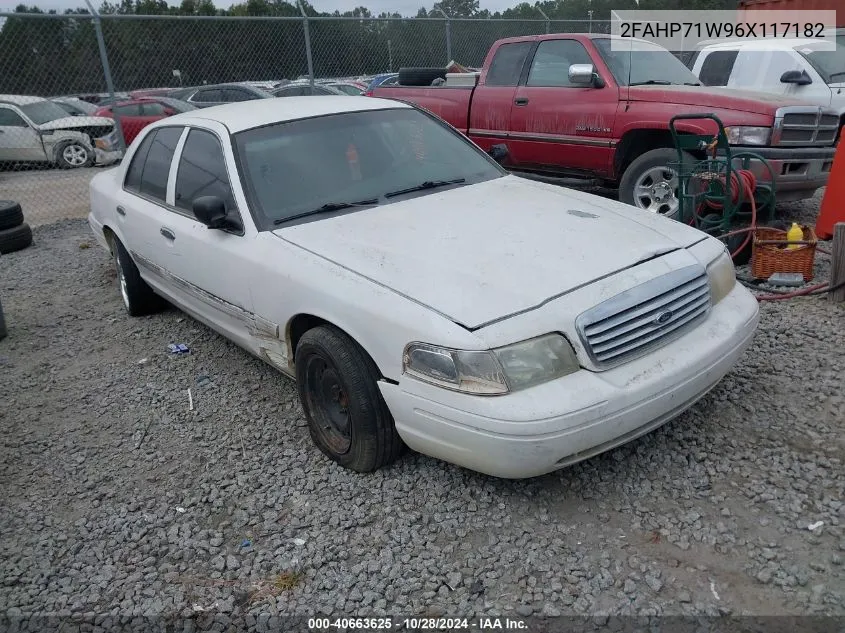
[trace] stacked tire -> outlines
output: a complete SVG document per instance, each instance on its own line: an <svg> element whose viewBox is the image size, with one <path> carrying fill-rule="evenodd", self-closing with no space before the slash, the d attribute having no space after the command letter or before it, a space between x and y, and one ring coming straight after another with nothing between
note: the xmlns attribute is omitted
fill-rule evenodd
<svg viewBox="0 0 845 633"><path fill-rule="evenodd" d="M32 231L29 225L25 223L23 213L19 203L7 200L0 200L0 254L6 254L24 249L32 244Z"/></svg>

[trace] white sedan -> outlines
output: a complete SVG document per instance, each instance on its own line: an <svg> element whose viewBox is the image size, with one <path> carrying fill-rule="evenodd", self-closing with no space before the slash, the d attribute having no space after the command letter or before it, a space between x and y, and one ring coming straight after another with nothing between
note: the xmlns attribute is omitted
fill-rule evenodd
<svg viewBox="0 0 845 633"><path fill-rule="evenodd" d="M122 165L92 178L90 225L100 243L114 254L123 301L130 316L157 310L161 296L296 380L314 443L330 458L353 471L368 472L394 461L405 447L491 475L509 478L535 477L597 454L651 431L687 409L729 372L752 339L758 322L757 301L736 281L733 263L721 242L691 227L614 201L513 176L454 129L424 111L396 101L353 97L298 97L231 104L173 116L146 127L130 147Z"/></svg>

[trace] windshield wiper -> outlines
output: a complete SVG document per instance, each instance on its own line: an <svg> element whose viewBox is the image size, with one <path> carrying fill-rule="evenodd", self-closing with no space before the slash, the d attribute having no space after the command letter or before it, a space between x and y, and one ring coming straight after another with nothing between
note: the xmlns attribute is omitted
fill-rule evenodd
<svg viewBox="0 0 845 633"><path fill-rule="evenodd" d="M278 225L301 218L313 215L341 210L349 208L374 205L378 203L378 198L369 199L353 202L337 202L327 203L318 208L291 216L274 220L273 224Z"/></svg>
<svg viewBox="0 0 845 633"><path fill-rule="evenodd" d="M415 186L404 189L386 193L384 197L389 198L394 197L408 193L441 187L453 184L458 184L463 183L467 180L464 178L456 178L458 179L430 181L426 181Z"/></svg>

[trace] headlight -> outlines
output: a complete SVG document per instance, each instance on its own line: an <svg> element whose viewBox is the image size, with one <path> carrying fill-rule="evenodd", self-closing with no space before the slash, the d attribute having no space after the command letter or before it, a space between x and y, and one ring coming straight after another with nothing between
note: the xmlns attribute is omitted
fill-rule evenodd
<svg viewBox="0 0 845 633"><path fill-rule="evenodd" d="M421 343L412 343L407 346L403 355L403 372L420 380L453 390L479 395L499 395L523 389L573 373L580 368L574 351L566 339L558 334L549 334L537 338L488 351L463 351Z"/></svg>
<svg viewBox="0 0 845 633"><path fill-rule="evenodd" d="M711 298L714 305L720 301L731 292L736 283L736 274L734 265L729 252L725 249L723 253L707 266L707 273L711 289Z"/></svg>
<svg viewBox="0 0 845 633"><path fill-rule="evenodd" d="M747 145L764 146L769 143L771 134L771 127L734 126L725 128L726 135L730 145Z"/></svg>

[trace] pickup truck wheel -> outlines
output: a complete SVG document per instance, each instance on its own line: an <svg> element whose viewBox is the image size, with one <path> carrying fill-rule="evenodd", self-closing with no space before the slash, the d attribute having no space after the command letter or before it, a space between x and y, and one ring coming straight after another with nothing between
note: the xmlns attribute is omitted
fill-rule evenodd
<svg viewBox="0 0 845 633"><path fill-rule="evenodd" d="M142 278L135 263L120 241L114 236L112 247L114 255L120 293L125 309L130 316L141 316L157 312L162 306L162 301Z"/></svg>
<svg viewBox="0 0 845 633"><path fill-rule="evenodd" d="M31 246L33 239L32 230L28 224L24 223L8 229L0 230L0 254L5 254L15 252Z"/></svg>
<svg viewBox="0 0 845 633"><path fill-rule="evenodd" d="M94 164L94 152L79 141L68 141L59 145L56 152L58 167L66 169L88 167Z"/></svg>
<svg viewBox="0 0 845 633"><path fill-rule="evenodd" d="M306 332L299 341L295 354L296 376L300 399L307 419L312 440L323 453L342 466L357 472L371 472L396 460L402 451L403 444L396 431L392 416L378 388L378 371L371 359L356 343L340 330L331 326L319 326Z"/></svg>
<svg viewBox="0 0 845 633"><path fill-rule="evenodd" d="M23 223L24 218L20 204L16 202L8 200L0 200L0 230L3 230L19 226Z"/></svg>
<svg viewBox="0 0 845 633"><path fill-rule="evenodd" d="M646 152L631 163L622 176L619 187L619 200L645 210L661 214L672 219L677 219L679 214L678 183L677 172L668 166L678 161L677 151L670 148L660 148ZM683 152L683 161L693 163L695 159L690 154Z"/></svg>

